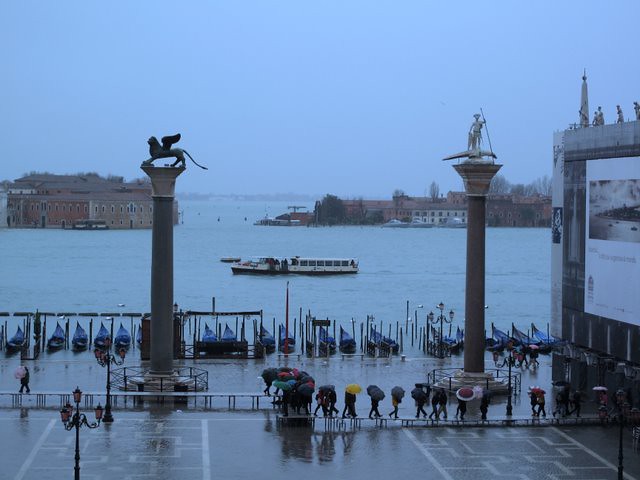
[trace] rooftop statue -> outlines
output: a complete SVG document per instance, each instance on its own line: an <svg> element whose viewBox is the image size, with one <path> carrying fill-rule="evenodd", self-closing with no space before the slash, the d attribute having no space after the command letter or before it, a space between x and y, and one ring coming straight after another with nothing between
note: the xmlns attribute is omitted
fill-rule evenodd
<svg viewBox="0 0 640 480"><path fill-rule="evenodd" d="M640 120L640 105L638 102L634 102L634 109L636 117L636 120Z"/></svg>
<svg viewBox="0 0 640 480"><path fill-rule="evenodd" d="M176 161L170 167L175 167L181 162L181 167L186 168L185 154L189 157L194 164L203 169L208 169L207 167L197 164L186 150L179 148L171 148L173 144L179 142L181 138L181 134L179 133L175 135L162 137L162 146L154 136L153 136L148 139L150 158L142 163L143 166L152 166L155 160L163 158L171 158L175 157Z"/></svg>
<svg viewBox="0 0 640 480"><path fill-rule="evenodd" d="M617 123L624 123L624 116L621 108L620 105L617 105Z"/></svg>
<svg viewBox="0 0 640 480"><path fill-rule="evenodd" d="M468 132L468 149L469 150L445 157L443 160L462 159L466 162L474 163L483 162L494 162L492 161L498 157L492 152L487 130L487 138L489 141L489 150L481 150L482 136L482 128L486 126L486 121L483 115L481 120L481 114L474 114L474 120ZM484 157L490 157L489 159L485 159Z"/></svg>

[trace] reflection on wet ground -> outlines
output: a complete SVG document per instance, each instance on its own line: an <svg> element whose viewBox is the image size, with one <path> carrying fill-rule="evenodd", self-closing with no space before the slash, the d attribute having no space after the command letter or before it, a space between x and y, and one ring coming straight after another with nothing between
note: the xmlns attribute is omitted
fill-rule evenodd
<svg viewBox="0 0 640 480"><path fill-rule="evenodd" d="M614 478L617 467L617 427L525 428L371 428L353 431L324 431L320 427L276 428L274 415L269 413L177 413L168 409L151 413L119 412L116 423L96 429L81 431L80 443L82 478L102 479L115 478L207 479L286 478L322 479L331 478L406 478L417 475L433 479L467 479L494 478L506 475L523 479L553 479L573 477L587 479ZM3 478L34 480L69 478L73 469L74 435L62 428L55 412L34 410L24 419L18 409L0 411L0 426L3 432ZM640 455L632 451L630 436L624 438L625 470L629 479L640 478Z"/></svg>

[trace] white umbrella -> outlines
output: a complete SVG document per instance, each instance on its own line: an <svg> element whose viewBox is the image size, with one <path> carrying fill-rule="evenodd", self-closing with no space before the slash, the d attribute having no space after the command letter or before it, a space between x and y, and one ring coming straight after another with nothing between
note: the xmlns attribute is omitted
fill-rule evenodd
<svg viewBox="0 0 640 480"><path fill-rule="evenodd" d="M22 366L17 367L14 373L14 377L17 379L21 379L26 375L26 371L25 367L21 365Z"/></svg>

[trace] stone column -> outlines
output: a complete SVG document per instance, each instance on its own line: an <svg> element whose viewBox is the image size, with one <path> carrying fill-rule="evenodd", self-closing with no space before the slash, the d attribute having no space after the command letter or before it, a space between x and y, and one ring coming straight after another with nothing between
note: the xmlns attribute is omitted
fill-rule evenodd
<svg viewBox="0 0 640 480"><path fill-rule="evenodd" d="M150 369L149 374L154 375L171 375L173 371L173 229L174 222L173 211L176 178L186 169L182 167L157 167L144 165L140 168L151 178L153 203L151 290Z"/></svg>
<svg viewBox="0 0 640 480"><path fill-rule="evenodd" d="M484 307L485 303L485 240L486 200L491 180L502 165L481 161L479 162L466 162L453 166L463 179L468 202L467 225L467 249L465 299L465 317L464 374L484 373L485 329Z"/></svg>

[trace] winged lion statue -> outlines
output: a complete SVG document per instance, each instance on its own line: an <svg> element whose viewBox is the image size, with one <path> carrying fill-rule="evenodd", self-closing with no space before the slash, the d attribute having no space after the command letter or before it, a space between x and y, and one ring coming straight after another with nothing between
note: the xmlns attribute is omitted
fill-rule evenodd
<svg viewBox="0 0 640 480"><path fill-rule="evenodd" d="M148 139L150 158L142 163L142 165L152 165L155 160L163 158L176 158L175 162L170 166L174 167L181 163L181 167L186 167L185 154L189 157L194 164L203 169L207 170L208 168L197 163L186 150L179 148L171 148L173 144L179 142L181 138L181 134L179 133L174 135L162 137L162 145L153 135Z"/></svg>

